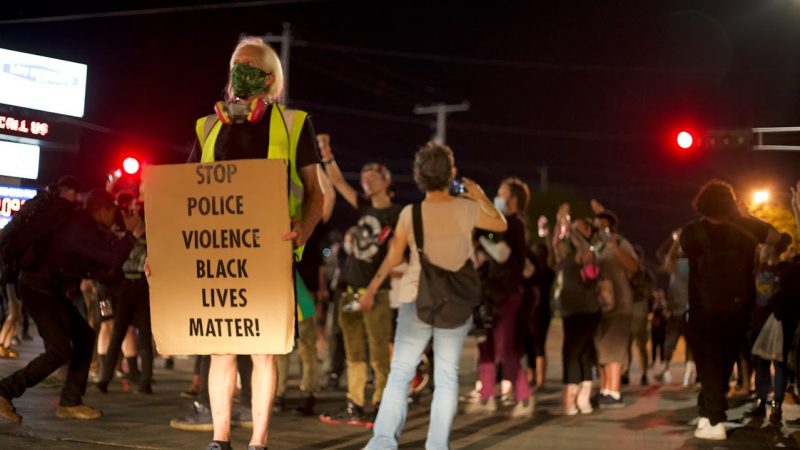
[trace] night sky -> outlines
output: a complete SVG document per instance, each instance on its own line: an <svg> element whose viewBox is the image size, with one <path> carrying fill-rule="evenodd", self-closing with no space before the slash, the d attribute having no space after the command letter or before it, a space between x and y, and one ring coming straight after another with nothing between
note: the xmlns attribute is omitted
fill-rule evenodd
<svg viewBox="0 0 800 450"><path fill-rule="evenodd" d="M471 102L471 111L453 114L448 121L448 142L454 149L460 174L477 179L492 195L500 179L513 174L527 180L533 189L533 211L552 214L559 199L575 199L578 212L586 210L588 199L596 198L620 215L623 233L650 252L673 230L694 217L689 202L699 186L710 177L728 179L746 196L754 187L769 186L786 202L789 184L800 177L800 154L700 148L683 156L674 150L671 133L688 125L700 136L705 130L800 125L800 2L787 0L727 1L711 2L585 2L484 2L466 7L465 2L286 2L276 5L30 23L7 23L13 19L191 5L199 2L66 2L60 7L39 8L32 2L14 2L0 11L0 47L84 63L89 74L85 123L110 128L110 133L82 129L79 153L47 152L43 156L40 182L46 183L66 172L78 174L89 184L100 186L106 173L129 151L152 163L183 162L192 143L194 119L210 113L226 82L228 58L240 34L280 34L282 22L289 22L297 42L291 49L290 104L311 112L316 131L329 133L342 170L356 173L362 164L372 160L386 163L394 173L401 203L421 198L409 178L414 150L432 136L431 118L413 115L415 104ZM549 192L540 192L539 168L548 167ZM338 219L345 227L352 216L340 201Z"/></svg>

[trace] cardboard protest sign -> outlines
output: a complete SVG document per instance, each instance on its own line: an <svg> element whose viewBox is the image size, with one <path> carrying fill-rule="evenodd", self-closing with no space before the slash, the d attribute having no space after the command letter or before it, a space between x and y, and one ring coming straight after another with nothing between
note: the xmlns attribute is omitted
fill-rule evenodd
<svg viewBox="0 0 800 450"><path fill-rule="evenodd" d="M151 312L153 333L159 351L166 354L286 354L293 346L295 312L292 243L281 239L290 230L287 170L284 161L260 159L227 161L210 164L189 164L150 166L144 168L142 189L144 193L147 232Z"/></svg>

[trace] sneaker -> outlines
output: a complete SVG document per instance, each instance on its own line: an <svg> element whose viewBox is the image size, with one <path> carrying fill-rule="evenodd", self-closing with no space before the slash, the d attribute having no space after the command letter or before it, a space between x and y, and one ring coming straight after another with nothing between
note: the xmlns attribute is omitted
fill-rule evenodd
<svg viewBox="0 0 800 450"><path fill-rule="evenodd" d="M170 427L181 430L188 431L213 431L213 422L210 408L195 400L190 407L189 412L183 419L174 419L170 421Z"/></svg>
<svg viewBox="0 0 800 450"><path fill-rule="evenodd" d="M247 429L253 429L252 413L251 409L247 407L240 404L234 404L232 409L231 418L231 426L236 426Z"/></svg>
<svg viewBox="0 0 800 450"><path fill-rule="evenodd" d="M102 415L102 411L84 404L74 406L59 406L56 411L56 417L63 419L94 420L99 419Z"/></svg>
<svg viewBox="0 0 800 450"><path fill-rule="evenodd" d="M320 420L326 423L335 424L342 424L353 425L368 426L372 423L368 419L362 407L355 404L348 399L346 407L343 410L333 414L323 414L319 416Z"/></svg>
<svg viewBox="0 0 800 450"><path fill-rule="evenodd" d="M630 381L629 379L629 375L625 374L624 373L621 377L621 384L626 386L629 385Z"/></svg>
<svg viewBox="0 0 800 450"><path fill-rule="evenodd" d="M726 440L727 438L724 423L724 421L712 426L708 418L701 417L698 422L697 428L694 433L695 437L700 439L715 440Z"/></svg>
<svg viewBox="0 0 800 450"><path fill-rule="evenodd" d="M576 407L580 414L589 414L593 413L593 406L592 408L591 402L588 403L584 405L578 404L577 403Z"/></svg>
<svg viewBox="0 0 800 450"><path fill-rule="evenodd" d="M625 406L621 396L618 400L609 395L605 395L601 394L598 399L598 404L601 409L608 408L620 408Z"/></svg>
<svg viewBox="0 0 800 450"><path fill-rule="evenodd" d="M580 412L579 408L574 404L564 407L562 407L562 414L567 416L571 416L578 415Z"/></svg>
<svg viewBox="0 0 800 450"><path fill-rule="evenodd" d="M489 415L495 413L497 409L496 401L494 397L490 397L489 399L483 400L472 401L467 403L464 409L464 413L470 415L482 414Z"/></svg>
<svg viewBox="0 0 800 450"><path fill-rule="evenodd" d="M671 372L669 370L665 370L662 374L662 380L664 384L671 384L673 380Z"/></svg>
<svg viewBox="0 0 800 450"><path fill-rule="evenodd" d="M514 397L514 394L510 393L505 393L507 394L502 394L500 398L500 404L504 407L508 407L515 406L517 403Z"/></svg>
<svg viewBox="0 0 800 450"><path fill-rule="evenodd" d="M530 419L533 415L535 403L533 397L517 402L513 408L510 414L510 418Z"/></svg>
<svg viewBox="0 0 800 450"><path fill-rule="evenodd" d="M18 423L22 421L22 416L17 413L15 408L10 400L9 400L4 397L0 396L0 417L10 422L14 423Z"/></svg>

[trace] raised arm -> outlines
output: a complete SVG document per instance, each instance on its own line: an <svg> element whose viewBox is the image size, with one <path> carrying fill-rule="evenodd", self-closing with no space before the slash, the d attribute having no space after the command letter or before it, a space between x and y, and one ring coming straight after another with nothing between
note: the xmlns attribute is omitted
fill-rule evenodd
<svg viewBox="0 0 800 450"><path fill-rule="evenodd" d="M358 193L345 179L334 158L330 142L330 135L326 134L317 134L317 141L325 170L333 185L336 189L349 204L355 208L358 208Z"/></svg>
<svg viewBox="0 0 800 450"><path fill-rule="evenodd" d="M482 188L475 182L467 178L463 178L463 182L466 189L462 196L477 202L480 208L479 217L475 228L493 232L505 232L507 229L507 222L504 216L495 207L492 201L488 199Z"/></svg>

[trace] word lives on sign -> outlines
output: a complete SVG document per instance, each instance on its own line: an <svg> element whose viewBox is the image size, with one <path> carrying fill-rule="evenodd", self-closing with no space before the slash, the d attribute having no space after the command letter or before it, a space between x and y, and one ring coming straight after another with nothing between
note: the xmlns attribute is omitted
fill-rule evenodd
<svg viewBox="0 0 800 450"><path fill-rule="evenodd" d="M293 346L295 305L291 242L281 239L290 230L286 164L280 160L259 159L229 161L211 164L190 164L147 166L143 169L143 186L146 212L151 312L153 332L159 352L169 354L286 354Z"/></svg>

